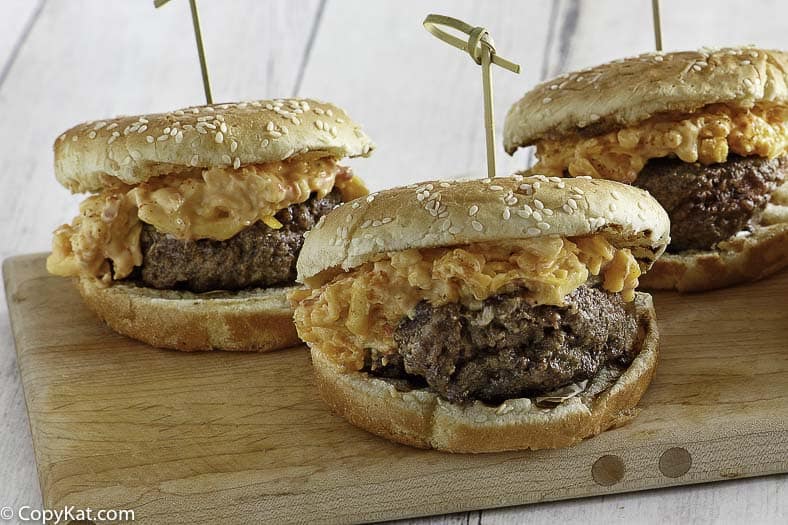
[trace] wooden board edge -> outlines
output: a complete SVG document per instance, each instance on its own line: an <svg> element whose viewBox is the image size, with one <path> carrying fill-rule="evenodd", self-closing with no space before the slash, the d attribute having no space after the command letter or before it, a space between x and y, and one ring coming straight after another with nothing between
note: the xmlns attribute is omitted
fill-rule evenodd
<svg viewBox="0 0 788 525"><path fill-rule="evenodd" d="M45 256L48 252L38 252L30 254L16 255L5 258L2 262L2 272L5 295L14 349L16 356L17 370L20 375L25 406L25 414L31 438L39 491L42 496L45 508L53 508L50 501L44 500L44 490L42 474L42 458L39 457L41 449L33 419L30 415L30 402L28 388L28 382L23 379L23 367L21 363L23 350L24 339L20 337L21 327L21 320L18 316L15 297L19 286L27 281L18 279L21 267L26 261L37 260Z"/></svg>

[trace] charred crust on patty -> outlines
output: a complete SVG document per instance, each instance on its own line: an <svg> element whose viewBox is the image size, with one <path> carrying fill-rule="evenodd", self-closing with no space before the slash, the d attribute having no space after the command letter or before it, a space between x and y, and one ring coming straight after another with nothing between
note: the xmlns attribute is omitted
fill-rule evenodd
<svg viewBox="0 0 788 525"><path fill-rule="evenodd" d="M477 400L490 404L499 404L508 399L541 395L572 383L592 379L603 366L627 366L636 354L637 323L632 305L622 301L619 295L583 285L569 295L564 306L534 305L521 293L492 296L472 308L456 303L434 307L423 301L417 305L412 317L403 319L393 335L398 347L397 353L368 360L364 370L375 376L408 381L415 386L426 383L431 390L450 402L464 404Z"/></svg>
<svg viewBox="0 0 788 525"><path fill-rule="evenodd" d="M180 289L198 292L290 285L294 284L296 275L295 264L304 240L304 236L319 220L341 202L340 192L336 188L323 198L318 198L315 193L305 202L292 205L278 212L276 218L283 226L278 229L274 229L260 221L246 228L230 239L223 241L209 239L183 240L158 232L153 226L145 224L142 229L141 242L143 262L132 277L143 285L161 289Z"/></svg>
<svg viewBox="0 0 788 525"><path fill-rule="evenodd" d="M674 158L652 159L639 174L633 184L650 192L668 212L671 222L671 242L667 251L674 253L690 250L711 250L719 242L749 228L752 222L765 207L774 189L785 180L785 171L788 166L788 156L772 159L732 156L725 163L706 165L685 162Z"/></svg>

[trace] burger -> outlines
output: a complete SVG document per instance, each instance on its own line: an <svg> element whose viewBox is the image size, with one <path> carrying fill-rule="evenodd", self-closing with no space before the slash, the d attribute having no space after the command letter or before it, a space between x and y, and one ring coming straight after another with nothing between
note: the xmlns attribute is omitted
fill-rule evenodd
<svg viewBox="0 0 788 525"><path fill-rule="evenodd" d="M365 430L403 444L454 452L483 452L564 447L630 420L654 373L657 360L657 330L651 296L635 291L639 278L663 252L668 241L669 221L664 209L643 190L609 181L538 176L464 181L435 181L384 191L344 204L327 215L309 234L297 263L298 277L307 286L294 294L296 328L311 352L318 392L334 412Z"/></svg>
<svg viewBox="0 0 788 525"><path fill-rule="evenodd" d="M295 262L307 231L336 205L368 193L361 181L339 163L343 157L368 156L374 145L340 107L308 99L279 99L191 107L166 113L127 117L83 123L63 133L54 143L56 180L74 193L92 193L80 206L80 214L69 224L56 229L47 268L50 273L75 278L85 303L114 330L154 346L185 350L270 350L298 344L287 295L295 282Z"/></svg>
<svg viewBox="0 0 788 525"><path fill-rule="evenodd" d="M504 145L509 154L524 146L534 145L537 162L533 170L550 175L589 176L631 184L646 189L666 208L671 220L671 245L642 282L644 288L690 291L710 289L759 279L788 266L788 186L786 180L788 137L788 53L749 47L669 53L649 53L561 76L536 86L509 110L504 127Z"/></svg>

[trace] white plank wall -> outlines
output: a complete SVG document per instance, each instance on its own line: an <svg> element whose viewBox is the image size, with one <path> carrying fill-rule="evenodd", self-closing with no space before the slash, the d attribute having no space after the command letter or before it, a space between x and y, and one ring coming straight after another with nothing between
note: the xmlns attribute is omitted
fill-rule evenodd
<svg viewBox="0 0 788 525"><path fill-rule="evenodd" d="M650 0L229 0L201 0L200 7L215 100L228 100L303 95L337 102L365 127L380 147L372 157L351 163L373 189L431 178L484 174L485 162L480 70L469 57L428 35L420 23L428 12L446 13L490 29L499 54L523 65L521 76L494 67L499 173L505 174L529 165L527 151L510 158L502 150L500 137L504 117L510 104L541 79L615 58L653 49ZM177 0L155 12L151 0L107 2L102 0L3 0L0 21L0 220L0 257L48 249L51 229L74 216L79 197L69 196L52 178L51 144L60 131L80 121L119 114L165 110L202 101L203 95L186 0ZM429 518L410 523L492 524L560 522L567 523L788 523L788 475L764 478ZM788 4L783 0L662 0L665 49L752 43L765 47L788 48L785 26ZM0 300L0 506L41 505L33 457L5 303Z"/></svg>

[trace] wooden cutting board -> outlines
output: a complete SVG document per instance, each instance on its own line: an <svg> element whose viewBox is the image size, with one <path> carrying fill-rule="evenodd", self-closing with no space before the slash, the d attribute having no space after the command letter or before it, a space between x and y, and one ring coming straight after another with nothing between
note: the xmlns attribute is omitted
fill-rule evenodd
<svg viewBox="0 0 788 525"><path fill-rule="evenodd" d="M43 254L6 259L3 269L45 507L135 509L137 524L158 523L343 522L408 517L788 472L788 272L756 284L699 295L656 294L656 301L662 340L662 360L654 382L641 403L642 413L630 424L564 450L476 455L453 455L395 445L357 429L329 413L313 391L307 352L302 347L270 354L182 353L153 349L113 333L84 307L71 281L46 275Z"/></svg>

